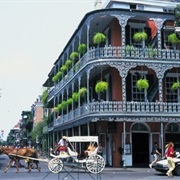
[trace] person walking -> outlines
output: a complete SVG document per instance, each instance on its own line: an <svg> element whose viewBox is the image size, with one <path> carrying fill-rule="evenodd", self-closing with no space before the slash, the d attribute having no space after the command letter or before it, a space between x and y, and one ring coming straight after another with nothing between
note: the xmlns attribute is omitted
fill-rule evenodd
<svg viewBox="0 0 180 180"><path fill-rule="evenodd" d="M175 153L174 148L174 144L171 142L170 141L167 152L167 157L168 167L169 169L166 174L168 177L173 177L172 171L173 171L175 167L174 156Z"/></svg>
<svg viewBox="0 0 180 180"><path fill-rule="evenodd" d="M155 142L152 150L152 153L154 160L152 161L153 162L149 164L149 167L152 168L154 164L158 161L158 157L162 155L161 154L159 150L159 148L157 142Z"/></svg>
<svg viewBox="0 0 180 180"><path fill-rule="evenodd" d="M169 145L169 143L165 145L165 150L164 154L163 159L167 159L167 153Z"/></svg>

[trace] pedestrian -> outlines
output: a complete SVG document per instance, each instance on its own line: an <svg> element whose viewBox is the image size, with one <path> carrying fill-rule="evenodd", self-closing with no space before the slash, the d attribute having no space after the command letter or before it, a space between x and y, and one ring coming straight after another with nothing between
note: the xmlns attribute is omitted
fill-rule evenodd
<svg viewBox="0 0 180 180"><path fill-rule="evenodd" d="M98 154L102 156L103 156L103 148L101 144L102 143L99 143L97 153Z"/></svg>
<svg viewBox="0 0 180 180"><path fill-rule="evenodd" d="M158 161L159 157L160 155L161 157L161 154L159 150L159 148L157 142L155 142L153 147L151 155L152 154L153 155L153 159L152 163L149 164L149 167L152 168L154 164Z"/></svg>
<svg viewBox="0 0 180 180"><path fill-rule="evenodd" d="M165 150L164 154L163 159L167 159L167 153L169 145L169 143L165 145Z"/></svg>
<svg viewBox="0 0 180 180"><path fill-rule="evenodd" d="M168 166L169 169L166 174L168 177L173 177L172 171L174 170L175 166L174 157L175 153L174 149L174 145L171 141L168 146L167 154L167 158Z"/></svg>

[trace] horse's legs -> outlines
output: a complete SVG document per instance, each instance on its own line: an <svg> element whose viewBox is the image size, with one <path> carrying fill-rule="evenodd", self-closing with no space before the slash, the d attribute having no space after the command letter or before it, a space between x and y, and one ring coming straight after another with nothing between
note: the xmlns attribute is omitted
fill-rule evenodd
<svg viewBox="0 0 180 180"><path fill-rule="evenodd" d="M10 159L4 171L5 174L7 172L9 167L13 161L13 159Z"/></svg>
<svg viewBox="0 0 180 180"><path fill-rule="evenodd" d="M35 160L34 162L36 165L36 166L37 169L40 173L41 169L38 164L39 164L39 162Z"/></svg>
<svg viewBox="0 0 180 180"><path fill-rule="evenodd" d="M17 159L15 159L16 169L16 173L20 172L19 171L18 166L19 168L19 160Z"/></svg>
<svg viewBox="0 0 180 180"><path fill-rule="evenodd" d="M33 161L31 160L29 160L28 171L29 172L31 172L32 167L33 163Z"/></svg>

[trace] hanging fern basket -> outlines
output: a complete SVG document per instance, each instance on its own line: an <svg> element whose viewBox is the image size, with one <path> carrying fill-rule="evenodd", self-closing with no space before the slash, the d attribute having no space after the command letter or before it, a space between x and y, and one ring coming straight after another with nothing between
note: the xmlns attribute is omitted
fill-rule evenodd
<svg viewBox="0 0 180 180"><path fill-rule="evenodd" d="M180 88L180 82L176 82L174 83L173 83L172 87L171 85L171 90L174 91Z"/></svg>
<svg viewBox="0 0 180 180"><path fill-rule="evenodd" d="M139 91L142 91L144 89L148 89L149 87L149 83L147 79L140 79L136 82L136 86Z"/></svg>
<svg viewBox="0 0 180 180"><path fill-rule="evenodd" d="M98 93L102 93L108 89L108 83L105 81L101 81L97 83L95 87L95 92Z"/></svg>

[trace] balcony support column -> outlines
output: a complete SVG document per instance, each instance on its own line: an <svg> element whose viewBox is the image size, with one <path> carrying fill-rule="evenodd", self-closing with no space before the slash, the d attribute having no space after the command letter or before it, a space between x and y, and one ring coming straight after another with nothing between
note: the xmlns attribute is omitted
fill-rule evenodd
<svg viewBox="0 0 180 180"><path fill-rule="evenodd" d="M89 83L90 73L90 69L88 69L87 72L87 103L88 105L90 100L89 97L90 93L89 92Z"/></svg>
<svg viewBox="0 0 180 180"><path fill-rule="evenodd" d="M87 43L87 53L89 50L89 32L90 26L90 22L93 18L93 16L90 16L87 20L85 24L86 24L87 28L87 41L86 39Z"/></svg>
<svg viewBox="0 0 180 180"><path fill-rule="evenodd" d="M121 27L121 35L122 43L121 41L123 49L122 50L122 56L124 57L125 56L125 52L126 38L125 28L127 24L129 18L131 18L131 16L122 14L120 15L114 15L118 20Z"/></svg>
<svg viewBox="0 0 180 180"><path fill-rule="evenodd" d="M157 18L152 18L152 19L154 22L157 29L157 31L158 35L157 33L158 39L158 58L161 58L161 51L162 47L161 38L162 40L161 34L161 30L163 26L163 24L166 19L161 19L159 18L155 19Z"/></svg>
<svg viewBox="0 0 180 180"><path fill-rule="evenodd" d="M81 105L81 100L79 95L78 102L79 115L80 117L81 111L80 107ZM81 84L81 76L79 76L78 81L78 92L80 90Z"/></svg>
<svg viewBox="0 0 180 180"><path fill-rule="evenodd" d="M130 67L127 66L126 63L122 63L118 65L117 68L122 79L122 94L123 108L123 112L126 112L126 78Z"/></svg>
<svg viewBox="0 0 180 180"><path fill-rule="evenodd" d="M72 103L72 107L73 117L71 118L74 118L74 100ZM74 92L74 82L72 82L72 96Z"/></svg>

